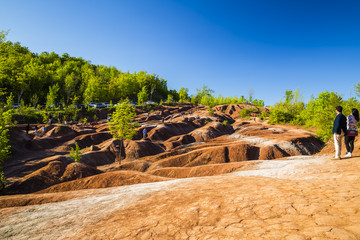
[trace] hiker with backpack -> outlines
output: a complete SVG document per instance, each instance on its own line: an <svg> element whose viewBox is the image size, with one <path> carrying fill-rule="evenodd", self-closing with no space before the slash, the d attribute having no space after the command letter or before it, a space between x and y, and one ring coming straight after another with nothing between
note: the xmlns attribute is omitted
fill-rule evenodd
<svg viewBox="0 0 360 240"><path fill-rule="evenodd" d="M357 125L359 121L359 113L357 109L353 108L351 111L350 115L347 118L347 131L345 137L345 144L347 151L347 155L346 153L345 157L352 157L352 153L354 149L354 142L355 138L358 134L357 127Z"/></svg>

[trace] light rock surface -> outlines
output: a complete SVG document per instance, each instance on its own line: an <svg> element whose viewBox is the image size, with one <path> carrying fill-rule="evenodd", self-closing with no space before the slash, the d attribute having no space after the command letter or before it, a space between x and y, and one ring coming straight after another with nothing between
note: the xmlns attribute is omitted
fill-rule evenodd
<svg viewBox="0 0 360 240"><path fill-rule="evenodd" d="M1 201L11 201L22 197L37 198L40 204L42 198L62 198L66 201L36 205L7 208L2 208L0 214L0 235L2 239L210 239L342 239L360 239L360 157L337 161L331 160L329 156L313 156L267 161L259 161L253 170L242 171L218 176L191 178L102 189L83 190L71 192L6 196L0 197Z"/></svg>

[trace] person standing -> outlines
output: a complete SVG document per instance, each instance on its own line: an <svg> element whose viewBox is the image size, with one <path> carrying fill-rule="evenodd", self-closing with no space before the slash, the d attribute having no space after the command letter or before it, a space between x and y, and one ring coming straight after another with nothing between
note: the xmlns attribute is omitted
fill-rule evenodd
<svg viewBox="0 0 360 240"><path fill-rule="evenodd" d="M145 127L143 130L143 139L146 139L147 137L147 131Z"/></svg>
<svg viewBox="0 0 360 240"><path fill-rule="evenodd" d="M333 128L334 141L335 149L335 159L340 159L341 149L341 141L346 132L346 118L342 113L342 107L337 105L336 110L337 115L334 121Z"/></svg>
<svg viewBox="0 0 360 240"><path fill-rule="evenodd" d="M46 126L44 125L42 129L42 136L44 136L46 131Z"/></svg>
<svg viewBox="0 0 360 240"><path fill-rule="evenodd" d="M37 136L37 130L38 128L36 124L34 128L35 129L34 132L35 136Z"/></svg>
<svg viewBox="0 0 360 240"><path fill-rule="evenodd" d="M347 155L346 153L345 157L352 157L352 153L354 149L354 144L355 136L357 136L357 125L359 121L359 113L357 109L353 108L351 111L350 115L347 118L347 133L345 137L345 144L347 151Z"/></svg>

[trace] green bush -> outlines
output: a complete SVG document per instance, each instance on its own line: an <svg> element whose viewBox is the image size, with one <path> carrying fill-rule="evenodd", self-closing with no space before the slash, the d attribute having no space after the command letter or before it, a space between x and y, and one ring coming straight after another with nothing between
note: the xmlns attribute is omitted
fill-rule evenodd
<svg viewBox="0 0 360 240"><path fill-rule="evenodd" d="M306 106L300 99L300 94L298 90L296 91L286 91L285 100L278 103L271 107L271 113L269 119L271 123L287 123L295 125L304 125L308 127L315 127L318 138L325 142L329 140L332 136L332 130L333 122L336 116L335 110L336 106L343 105L343 113L347 116L350 112L351 108L359 108L360 104L356 99L352 98L345 101L340 95L334 92L330 92L326 91L319 94L315 99L313 96Z"/></svg>
<svg viewBox="0 0 360 240"><path fill-rule="evenodd" d="M208 106L208 110L207 108L208 113L212 116L214 115L214 111L212 107Z"/></svg>
<svg viewBox="0 0 360 240"><path fill-rule="evenodd" d="M305 121L307 127L316 127L317 129L316 133L321 140L327 142L332 136L332 129L334 120L336 116L335 107L341 105L345 107L347 101L343 101L341 96L334 92L330 92L326 91L319 94L317 98L312 98L309 102L306 107L306 111L302 115ZM344 115L348 114L344 107Z"/></svg>
<svg viewBox="0 0 360 240"><path fill-rule="evenodd" d="M74 162L80 162L81 156L82 158L82 153L79 147L77 142L75 142L75 150L72 146L71 149L70 154L70 158L74 160Z"/></svg>
<svg viewBox="0 0 360 240"><path fill-rule="evenodd" d="M21 108L14 110L14 115L13 113L12 118L13 122L16 122L20 124L33 123L43 123L43 118L41 112L32 107L21 107Z"/></svg>
<svg viewBox="0 0 360 240"><path fill-rule="evenodd" d="M279 123L289 123L294 120L294 116L290 113L279 109L274 109L271 113L269 118L269 122L272 124Z"/></svg>
<svg viewBox="0 0 360 240"><path fill-rule="evenodd" d="M64 116L64 120L69 121L74 120L72 121L77 121L78 119L78 114L80 110L80 109L75 108L73 105L71 105L67 107L63 113Z"/></svg>
<svg viewBox="0 0 360 240"><path fill-rule="evenodd" d="M10 155L10 149L11 147L9 143L9 136L8 132L9 132L8 126L11 125L11 113L12 109L4 113L2 109L0 109L0 193L2 192L5 187L5 185L7 182L5 177L3 173L3 165L6 159L8 159Z"/></svg>
<svg viewBox="0 0 360 240"><path fill-rule="evenodd" d="M252 108L245 108L241 110L239 114L240 117L243 118L249 118L251 113L255 112L256 110Z"/></svg>

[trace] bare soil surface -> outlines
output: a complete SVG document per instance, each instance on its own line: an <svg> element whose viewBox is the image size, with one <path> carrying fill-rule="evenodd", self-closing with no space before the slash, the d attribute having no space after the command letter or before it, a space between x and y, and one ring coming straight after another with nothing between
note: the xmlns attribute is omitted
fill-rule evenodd
<svg viewBox="0 0 360 240"><path fill-rule="evenodd" d="M85 190L62 193L49 193L8 196L1 197L2 201L28 198L37 201L37 205L2 208L0 216L0 234L5 239L360 239L360 189L359 184L360 158L358 157L335 161L326 156L317 157L301 157L271 161L259 161L253 170L240 171L222 175L207 177L190 178L110 188Z"/></svg>
<svg viewBox="0 0 360 240"><path fill-rule="evenodd" d="M38 192L50 188L49 192L110 187L158 181L159 177L168 178L181 178L209 176L232 172L241 169L247 169L253 165L249 160L271 160L290 156L309 155L319 152L324 145L312 133L290 126L272 126L261 122L254 117L245 121L239 118L239 112L245 108L254 108L257 113L262 111L251 105L226 105L214 107L214 114L210 114L205 107L194 107L190 105L163 107L154 113L150 114L139 111L136 120L141 124L133 140L124 142L122 160L120 165L115 161L120 143L112 138L105 120L85 126L79 124L67 125L46 125L46 132L40 131L36 137L32 131L26 135L24 125L20 125L11 131L11 144L15 153L12 159L8 160L3 169L9 183L6 187L7 194L24 194ZM79 164L73 164L73 160L69 156L70 149L75 147L76 141L84 153ZM121 171L110 178L108 172ZM142 133L145 128L148 132L145 139ZM122 180L117 181L109 180L118 178Z"/></svg>
<svg viewBox="0 0 360 240"><path fill-rule="evenodd" d="M185 106L165 107L150 115L139 111L136 119L141 125L133 141L125 141L122 164L115 162L119 142L112 139L106 122L99 122L91 126L74 125L70 126L56 125L47 126L47 132L40 136L26 135L23 125L11 131L11 144L16 153L6 164L4 170L9 183L5 188L10 195L0 196L0 236L4 239L360 239L360 186L360 149L355 147L354 157L336 161L332 160L333 142L325 144L316 139L313 133L292 126L268 125L255 117L245 120L238 117L241 109L253 107L246 105L227 105L214 107L215 114L210 115L205 107ZM74 163L69 157L69 149L75 145L75 141L84 149L80 163ZM148 132L146 139L142 139L142 131L145 127ZM358 138L355 143L358 147Z"/></svg>

